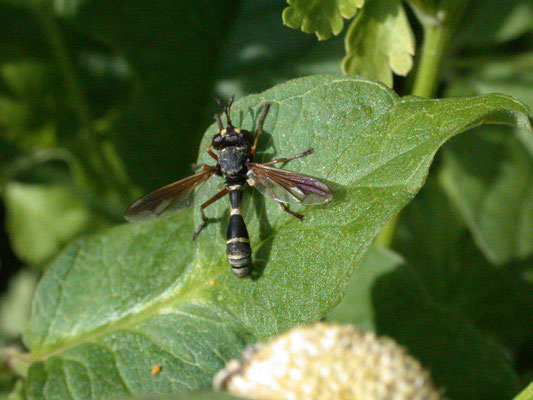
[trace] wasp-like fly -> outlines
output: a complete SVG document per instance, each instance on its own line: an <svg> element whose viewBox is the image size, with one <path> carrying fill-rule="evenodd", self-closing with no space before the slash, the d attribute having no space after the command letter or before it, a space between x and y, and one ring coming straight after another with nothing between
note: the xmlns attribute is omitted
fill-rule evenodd
<svg viewBox="0 0 533 400"><path fill-rule="evenodd" d="M160 216L186 207L189 199L195 188L207 181L215 174L225 179L225 187L210 199L201 205L202 222L192 234L193 241L209 221L204 212L205 208L228 194L230 201L230 218L227 233L227 257L234 273L239 277L244 277L250 274L252 266L249 236L241 212L241 206L244 187L248 185L255 187L260 193L277 201L283 210L302 221L304 216L289 209L287 205L291 203L309 205L325 203L331 200L332 194L328 186L313 177L273 167L274 164L285 163L291 160L301 158L313 153L311 149L287 158L280 158L264 163L254 163L258 140L270 107L268 103L264 104L254 135L249 131L235 127L232 123L230 115L233 96L226 107L218 102L226 116L227 123L225 129L221 120L222 113L215 116L219 132L213 138L206 151L216 162L216 166L202 165L194 165L200 172L151 192L133 203L126 211L125 218L129 221L137 221ZM216 149L217 154L211 148Z"/></svg>

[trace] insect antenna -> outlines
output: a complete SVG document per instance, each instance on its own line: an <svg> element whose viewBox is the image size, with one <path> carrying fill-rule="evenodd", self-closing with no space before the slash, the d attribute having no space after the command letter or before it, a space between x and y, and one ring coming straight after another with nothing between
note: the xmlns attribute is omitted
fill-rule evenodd
<svg viewBox="0 0 533 400"><path fill-rule="evenodd" d="M225 109L225 105L216 97L214 97L214 99L218 105L221 109L223 112Z"/></svg>
<svg viewBox="0 0 533 400"><path fill-rule="evenodd" d="M225 113L227 118L227 122L229 126L233 126L231 120L230 114L231 110L231 107L234 101L234 97L235 97L234 95L229 99L228 104L225 108Z"/></svg>
<svg viewBox="0 0 533 400"><path fill-rule="evenodd" d="M231 107L234 101L234 94L229 100L227 106L222 103L219 99L215 97L214 99L225 114L227 119L227 125L229 126L233 126L232 123L230 115Z"/></svg>
<svg viewBox="0 0 533 400"><path fill-rule="evenodd" d="M221 121L220 116L219 114L215 114L214 117L215 120L217 124L219 133L223 130L223 126Z"/></svg>

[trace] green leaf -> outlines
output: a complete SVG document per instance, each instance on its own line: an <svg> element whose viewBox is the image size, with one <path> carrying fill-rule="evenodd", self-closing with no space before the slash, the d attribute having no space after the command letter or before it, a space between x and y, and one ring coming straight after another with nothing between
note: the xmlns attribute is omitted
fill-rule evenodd
<svg viewBox="0 0 533 400"><path fill-rule="evenodd" d="M171 219L116 227L103 234L81 240L69 246L48 269L37 290L30 327L24 341L31 350L27 389L29 399L44 398L79 398L95 392L100 399L126 393L175 393L209 385L213 375L230 358L235 357L245 344L270 337L290 327L317 320L339 301L352 271L384 224L410 200L423 184L433 156L442 143L455 134L487 121L514 123L529 127L529 111L519 102L501 94L461 99L427 100L412 97L400 98L383 85L356 77L314 76L291 81L258 95L249 96L235 103L232 122L250 130L262 104L269 101L273 105L265 124L265 134L259 144L259 161L276 156L293 154L314 146L316 154L294 163L292 169L317 176L331 182L335 192L333 201L325 205L305 208L306 220L302 223L280 210L278 204L257 194L245 196L243 208L254 251L255 269L253 279L239 279L231 273L225 255L225 234L228 217L228 202L220 201L207 209L207 215L216 218L193 243L189 236L201 219L197 210L188 210ZM213 179L199 190L194 201L197 206L216 191L221 180ZM216 130L213 124L205 134L201 149L205 150ZM154 378L149 374L155 363L164 367ZM202 150L199 163L212 162Z"/></svg>
<svg viewBox="0 0 533 400"><path fill-rule="evenodd" d="M398 228L398 233L394 248L403 255L430 293L435 303L447 310L451 311L469 321L482 333L496 343L513 358L517 358L533 332L533 285L521 276L520 266L511 264L498 268L493 267L476 247L460 217L450 203L438 179L435 178L429 181L413 201L403 210Z"/></svg>
<svg viewBox="0 0 533 400"><path fill-rule="evenodd" d="M469 67L466 71L455 71L465 76L451 82L446 91L446 96L465 96L483 94L493 92L505 93L513 96L519 99L531 107L533 106L533 92L529 89L533 84L533 53L526 53L524 54L507 56L495 61L490 56L486 57L478 57L466 58L456 62L460 66L463 64ZM516 130L515 133L533 157L533 137L526 132Z"/></svg>
<svg viewBox="0 0 533 400"><path fill-rule="evenodd" d="M12 248L19 258L25 262L34 265L39 265L50 259L66 243L83 232L93 229L96 221L82 201L73 191L71 187L65 185L29 184L10 182L5 187L3 195L6 209L6 228L9 235Z"/></svg>
<svg viewBox="0 0 533 400"><path fill-rule="evenodd" d="M487 257L495 264L503 264L513 259L524 259L533 253L533 158L513 135L512 129L484 127L481 131L477 130L473 134L459 138L446 148L443 154L443 169L441 175L443 185L448 195L460 212L479 246Z"/></svg>
<svg viewBox="0 0 533 400"><path fill-rule="evenodd" d="M372 296L373 287L378 279L391 273L405 263L401 256L378 245L373 245L368 251L350 279L345 295L339 304L327 314L327 320L342 323L350 323L365 330L377 331L376 320L377 315Z"/></svg>
<svg viewBox="0 0 533 400"><path fill-rule="evenodd" d="M533 382L531 382L527 387L527 388L522 391L519 395L514 398L514 400L532 400L533 398Z"/></svg>
<svg viewBox="0 0 533 400"><path fill-rule="evenodd" d="M208 390L200 390L202 391L197 391L187 395L184 400L238 400L243 398L237 397L226 393Z"/></svg>
<svg viewBox="0 0 533 400"><path fill-rule="evenodd" d="M363 6L364 0L287 0L289 5L283 12L283 21L285 25L295 29L300 29L306 33L315 33L320 41L330 38L332 34L337 35L341 32L344 24L343 18L348 19L352 18L356 13L358 8Z"/></svg>
<svg viewBox="0 0 533 400"><path fill-rule="evenodd" d="M376 246L371 248L360 265L354 273L347 290L347 294L338 307L327 318L332 321L352 322L357 325L391 337L407 347L410 353L429 369L436 384L446 389L446 397L452 399L486 400L491 399L508 399L516 393L519 387L519 379L512 369L506 354L489 340L465 318L451 310L441 306L432 295L431 288L425 285L419 274L397 254L387 249ZM430 269L433 265L428 264L426 268Z"/></svg>
<svg viewBox="0 0 533 400"><path fill-rule="evenodd" d="M413 62L412 57L415 51L415 39L402 4L399 0L392 0L388 1L370 1L352 23L349 28L345 38L346 55L342 64L343 72L349 75L360 74L371 79L380 80L392 88L393 78L393 73L404 76L408 74L412 67Z"/></svg>
<svg viewBox="0 0 533 400"><path fill-rule="evenodd" d="M504 127L483 127L477 129L473 134L455 139L443 152L444 167L441 176L445 190L471 231L477 244L487 257L495 264L503 264L513 259L521 259L533 254L533 138L528 132ZM531 57L526 56L502 61L483 63L479 66L473 67L466 77L454 83L447 92L452 95L477 94L493 91L506 92L526 101L529 105L533 105L533 98L527 89L533 81L533 70L526 67L531 65Z"/></svg>
<svg viewBox="0 0 533 400"><path fill-rule="evenodd" d="M0 332L2 336L11 337L18 337L22 335L26 329L29 318L31 301L32 301L34 292L37 285L38 277L36 273L28 269L20 271L10 279L8 290L2 297L0 301Z"/></svg>
<svg viewBox="0 0 533 400"><path fill-rule="evenodd" d="M234 396L223 392L213 390L203 389L202 390L198 390L179 397L180 400L243 400L243 398ZM176 395L168 395L146 396L141 395L120 397L116 400L177 400Z"/></svg>

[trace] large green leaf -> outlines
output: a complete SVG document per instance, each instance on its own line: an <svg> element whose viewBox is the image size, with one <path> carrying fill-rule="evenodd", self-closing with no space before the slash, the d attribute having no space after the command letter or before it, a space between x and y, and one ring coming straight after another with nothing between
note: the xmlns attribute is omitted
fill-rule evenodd
<svg viewBox="0 0 533 400"><path fill-rule="evenodd" d="M400 98L385 86L357 77L314 76L288 82L263 93L244 98L234 105L232 121L242 127L253 128L252 118L266 101L273 104L265 125L266 133L260 141L260 159L292 154L314 146L316 154L294 163L293 169L323 178L331 182L335 192L333 201L325 205L305 208L306 220L302 223L282 211L276 203L259 195L247 196L243 205L254 251L255 269L253 279L238 279L231 273L225 257L225 231L228 218L228 202L219 202L208 209L206 214L216 218L193 243L188 237L201 218L196 210L185 211L171 219L116 227L103 234L78 241L67 248L45 274L37 290L30 327L24 341L32 351L26 358L31 364L27 384L28 399L93 397L106 398L128 392L162 393L183 391L208 385L214 373L247 342L269 337L289 327L318 319L339 301L352 271L386 221L407 203L422 186L434 154L443 142L453 135L484 122L517 123L531 130L529 111L520 102L502 95L491 95L472 98L431 100L410 97ZM220 182L214 179L201 189L195 199L196 206L215 192ZM204 150L217 128L210 126L200 148ZM163 365L162 371L154 377L149 374L154 364ZM209 157L202 151L198 162L210 162Z"/></svg>
<svg viewBox="0 0 533 400"><path fill-rule="evenodd" d="M237 397L223 392L210 390L202 390L187 395L184 400L238 400L243 398Z"/></svg>
<svg viewBox="0 0 533 400"><path fill-rule="evenodd" d="M393 79L393 73L404 76L408 74L413 64L412 58L415 50L415 39L402 4L399 0L391 0L387 1L371 1L354 20L350 26L345 38L346 55L341 66L346 74L360 74L369 78L381 81L392 87Z"/></svg>
<svg viewBox="0 0 533 400"><path fill-rule="evenodd" d="M283 12L283 22L288 26L295 29L300 29L304 32L309 33L315 33L320 40L328 39L332 34L336 35L340 33L344 25L344 19L352 18L356 13L358 8L363 6L364 0L287 0L289 5Z"/></svg>
<svg viewBox="0 0 533 400"><path fill-rule="evenodd" d="M373 303L372 294L372 290L376 281L381 277L391 273L397 268L404 264L403 258L399 255L378 245L373 245L368 251L352 276L346 290L346 294L338 305L328 313L327 318L328 321L353 324L365 330L377 332L376 319L376 309Z"/></svg>
<svg viewBox="0 0 533 400"><path fill-rule="evenodd" d="M494 60L490 57L473 57L458 61L455 73L463 76L450 82L446 92L447 97L456 96L470 96L496 92L509 94L519 99L530 107L533 106L533 72L533 52L518 55L513 54ZM526 132L515 129L515 133L533 157L533 137Z"/></svg>
<svg viewBox="0 0 533 400"><path fill-rule="evenodd" d="M352 277L345 298L328 316L329 320L347 322L393 337L408 348L411 354L421 361L431 372L433 378L437 385L446 388L446 397L452 399L488 400L493 399L510 399L519 389L519 380L504 351L491 341L466 318L451 308L443 306L434 295L432 287L425 285L423 276L400 256L392 251L377 246L370 249L365 258ZM425 266L429 271L433 265L429 263ZM447 274L451 274L450 267Z"/></svg>
<svg viewBox="0 0 533 400"><path fill-rule="evenodd" d="M443 170L441 174L442 181L450 198L457 207L470 229L479 246L490 260L496 264L503 264L513 259L524 259L533 253L533 158L513 135L512 130L493 127L485 127L470 136L461 137L445 150L443 157Z"/></svg>
<svg viewBox="0 0 533 400"><path fill-rule="evenodd" d="M533 382L531 382L527 387L526 389L522 391L519 395L514 398L514 400L532 400L533 398Z"/></svg>
<svg viewBox="0 0 533 400"><path fill-rule="evenodd" d="M533 254L533 137L527 132L515 128L495 127L479 127L473 134L455 139L443 152L443 169L441 176L444 188L471 231L477 244L487 257L495 264L503 264L513 259L523 259ZM454 83L447 92L452 95L480 94L492 91L500 91L511 94L521 99L531 106L533 102L531 91L526 89L533 83L532 60L530 56L496 62L489 62L473 68L466 77Z"/></svg>
<svg viewBox="0 0 533 400"><path fill-rule="evenodd" d="M533 334L533 286L522 277L520 265L508 264L499 268L494 267L475 246L472 239L459 215L451 205L437 179L432 179L402 212L394 248L402 254L428 290L434 301L441 307L467 319L474 324L479 331L489 337L509 354L515 360L525 344Z"/></svg>

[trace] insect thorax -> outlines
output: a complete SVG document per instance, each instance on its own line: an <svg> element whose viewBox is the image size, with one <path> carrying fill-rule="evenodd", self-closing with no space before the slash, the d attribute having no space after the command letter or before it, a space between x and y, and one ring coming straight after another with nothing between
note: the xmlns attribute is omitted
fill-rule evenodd
<svg viewBox="0 0 533 400"><path fill-rule="evenodd" d="M248 160L250 152L250 147L246 146L230 146L219 150L219 163L222 174L227 179L232 181L246 179L246 174L248 169L245 162Z"/></svg>
<svg viewBox="0 0 533 400"><path fill-rule="evenodd" d="M219 160L220 170L227 181L242 181L246 179L247 168L246 163L249 158L251 149L253 142L253 135L247 130L236 128L229 124L225 129L213 137L212 144L214 148L219 154Z"/></svg>

